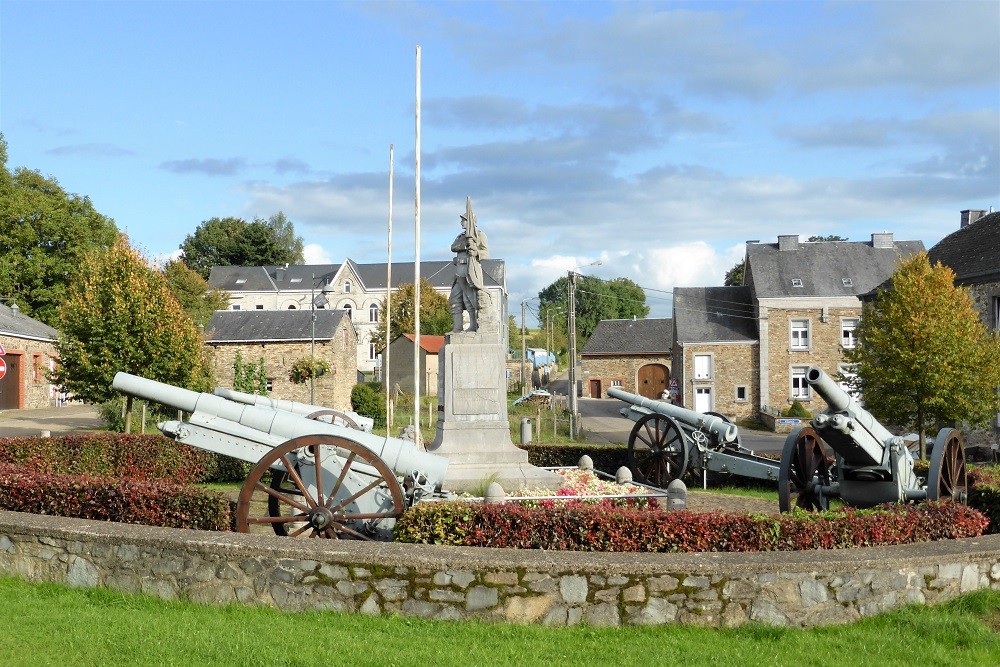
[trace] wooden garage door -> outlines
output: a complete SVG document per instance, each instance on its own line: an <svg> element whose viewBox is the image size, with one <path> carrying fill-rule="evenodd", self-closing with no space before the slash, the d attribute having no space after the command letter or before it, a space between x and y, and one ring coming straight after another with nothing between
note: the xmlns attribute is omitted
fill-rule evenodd
<svg viewBox="0 0 1000 667"><path fill-rule="evenodd" d="M663 391L667 389L670 375L669 370L666 366L659 364L649 364L640 368L638 372L638 394L645 397L655 399L659 399Z"/></svg>
<svg viewBox="0 0 1000 667"><path fill-rule="evenodd" d="M21 354L8 354L3 356L3 359L6 363L6 373L0 381L0 409L16 409L20 408L20 392L21 388L20 375Z"/></svg>

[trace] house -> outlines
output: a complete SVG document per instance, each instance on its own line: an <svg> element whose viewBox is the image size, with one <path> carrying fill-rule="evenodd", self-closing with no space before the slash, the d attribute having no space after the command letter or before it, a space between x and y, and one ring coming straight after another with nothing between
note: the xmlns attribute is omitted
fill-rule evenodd
<svg viewBox="0 0 1000 667"><path fill-rule="evenodd" d="M900 261L924 249L921 241L895 241L893 233L872 233L870 241L801 242L797 235L779 235L777 243L746 242L744 284L738 288L675 288L674 317L677 343L674 352L681 404L694 410L720 412L736 418L778 414L797 399L812 413L826 408L804 380L808 367L817 365L833 377L851 372L843 360L843 350L854 346L862 308L861 297L892 276Z"/></svg>
<svg viewBox="0 0 1000 667"><path fill-rule="evenodd" d="M371 339L377 328L387 290L388 263L360 264L348 259L341 264L297 265L245 267L233 266L217 266L210 269L209 288L225 290L230 296L230 309L234 311L263 310L346 310L357 331L356 367L369 375L375 371L378 351ZM482 261L485 290L484 309L490 304L490 310L481 314L481 321L491 320L499 323L498 342L507 343L507 292L504 260L492 259ZM420 275L446 297L450 294L455 275L454 265L451 260L420 262ZM414 282L414 262L393 263L391 269L392 290Z"/></svg>
<svg viewBox="0 0 1000 667"><path fill-rule="evenodd" d="M390 367L387 375L389 387L394 390L397 386L401 392L414 393L414 353L416 346L414 334L402 334L394 339L390 345ZM445 343L445 335L421 335L419 353L420 390L421 396L436 396L438 392L438 353Z"/></svg>
<svg viewBox="0 0 1000 667"><path fill-rule="evenodd" d="M596 398L603 397L609 387L619 387L625 391L656 399L669 389L671 376L671 358L673 323L669 318L653 319L605 320L600 321L580 353L584 395Z"/></svg>
<svg viewBox="0 0 1000 667"><path fill-rule="evenodd" d="M357 335L348 315L342 310L321 310L315 312L315 322L311 312L299 310L254 310L243 311L216 311L205 331L205 343L212 351L213 373L221 385L233 387L234 363L238 353L245 364L257 363L263 357L270 397L318 405L337 410L351 409L350 394L357 381L356 364ZM290 369L297 360L310 358L314 353L315 358L328 362L330 371L310 382L294 383L290 377Z"/></svg>
<svg viewBox="0 0 1000 667"><path fill-rule="evenodd" d="M59 334L57 330L20 312L16 305L10 306L0 304L0 347L2 347L3 375L0 379L0 410L41 408L56 405L58 397L57 390L47 379L46 372L54 369L57 358L55 343Z"/></svg>
<svg viewBox="0 0 1000 667"><path fill-rule="evenodd" d="M677 401L699 412L720 412L735 420L755 417L759 404L759 340L751 289L745 286L678 288L674 289L673 377L676 381Z"/></svg>
<svg viewBox="0 0 1000 667"><path fill-rule="evenodd" d="M961 211L960 228L943 239L927 252L931 263L939 262L951 268L955 273L955 284L968 288L974 305L988 329L1000 330L1000 212L989 212L978 210ZM1000 414L998 414L991 428L984 431L969 431L966 435L966 442L985 440L1000 442Z"/></svg>

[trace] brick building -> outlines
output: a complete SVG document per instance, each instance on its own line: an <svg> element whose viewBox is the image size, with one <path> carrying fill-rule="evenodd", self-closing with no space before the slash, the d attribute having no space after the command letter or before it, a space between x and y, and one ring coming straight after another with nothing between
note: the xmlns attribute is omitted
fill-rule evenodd
<svg viewBox="0 0 1000 667"><path fill-rule="evenodd" d="M658 399L664 391L668 389L671 376L671 356L673 325L671 318L635 320L604 320L599 323L580 354L583 385L583 395L598 398L603 397L609 387L615 386L631 393Z"/></svg>
<svg viewBox="0 0 1000 667"><path fill-rule="evenodd" d="M25 409L49 407L57 403L57 389L47 381L46 371L54 369L57 357L54 343L59 335L57 330L21 313L19 309L0 304L0 343L4 351L2 358L6 370L0 380L0 409Z"/></svg>
<svg viewBox="0 0 1000 667"><path fill-rule="evenodd" d="M211 348L214 375L221 386L233 387L234 363L237 353L241 354L244 363L256 363L263 357L269 386L269 397L314 404L337 410L351 410L350 393L357 381L356 357L357 335L347 313L341 310L317 310L314 330L311 312L299 310L249 310L245 311L216 311L205 331L205 344ZM298 385L289 379L289 372L295 361L309 357L314 346L316 359L323 359L331 366L329 372L315 379L314 400L310 400L310 381Z"/></svg>
<svg viewBox="0 0 1000 667"><path fill-rule="evenodd" d="M956 274L955 284L968 288L975 307L987 328L1000 331L1000 213L977 210L966 210L961 212L960 228L943 239L927 252L932 263L939 262L951 268ZM990 428L976 431L969 430L966 434L967 443L983 444L1000 442L1000 414L998 414Z"/></svg>

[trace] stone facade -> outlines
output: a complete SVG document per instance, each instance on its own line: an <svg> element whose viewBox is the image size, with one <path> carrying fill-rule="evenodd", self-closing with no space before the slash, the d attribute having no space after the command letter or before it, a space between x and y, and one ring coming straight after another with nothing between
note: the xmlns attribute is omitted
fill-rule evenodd
<svg viewBox="0 0 1000 667"><path fill-rule="evenodd" d="M246 603L288 610L332 610L373 615L394 614L432 619L469 620L562 626L583 624L603 626L683 624L733 628L750 621L779 626L812 626L849 622L910 604L932 604L984 588L1000 589L1000 535L903 546L813 552L670 554L551 552L296 539L167 529L16 513L0 512L0 572L34 582L59 582L74 587L101 587L210 604Z"/></svg>
<svg viewBox="0 0 1000 667"><path fill-rule="evenodd" d="M682 359L682 363L676 365L675 378L678 382L680 405L693 410L718 412L735 421L756 418L759 401L758 391L759 357L757 344L735 343L719 344L696 344L678 345L674 352ZM695 355L709 355L710 361L708 378L695 378ZM696 405L699 389L709 391L708 405Z"/></svg>
<svg viewBox="0 0 1000 667"><path fill-rule="evenodd" d="M968 285L974 308L978 311L985 326L991 330L1000 330L1000 281L985 282ZM1000 414L997 414L988 427L977 429L963 428L963 434L966 445L979 446L988 446L1000 444Z"/></svg>
<svg viewBox="0 0 1000 667"><path fill-rule="evenodd" d="M46 372L54 369L58 358L53 341L46 340L34 340L0 334L0 342L7 353L2 358L6 363L6 374L0 381L0 409L29 409L49 407L57 404L59 397L56 389L47 379Z"/></svg>
<svg viewBox="0 0 1000 667"><path fill-rule="evenodd" d="M309 403L339 410L351 410L350 396L357 379L355 358L356 338L352 327L346 326L331 341L315 342L315 356L329 363L332 371L315 379L314 400L310 401L310 383L294 384L289 378L289 370L295 361L311 356L311 341L260 344L244 343L221 343L211 345L212 371L220 386L233 387L234 363L237 353L241 354L244 363L257 363L262 356L265 361L265 373L271 385L270 398Z"/></svg>
<svg viewBox="0 0 1000 667"><path fill-rule="evenodd" d="M608 388L615 386L631 393L640 394L638 385L640 370L644 367L653 365L662 367L668 381L671 375L671 355L588 355L582 357L581 365L582 369L583 395L598 398L605 397ZM595 396L591 386L599 387ZM594 381L600 384L593 385Z"/></svg>

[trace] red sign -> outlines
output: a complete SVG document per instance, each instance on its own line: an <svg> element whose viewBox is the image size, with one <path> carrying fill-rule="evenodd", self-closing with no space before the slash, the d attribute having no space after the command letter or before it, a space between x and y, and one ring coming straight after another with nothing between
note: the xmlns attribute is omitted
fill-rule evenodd
<svg viewBox="0 0 1000 667"><path fill-rule="evenodd" d="M1 380L4 376L7 370L7 366L6 361L1 358L0 359L0 378Z"/></svg>

